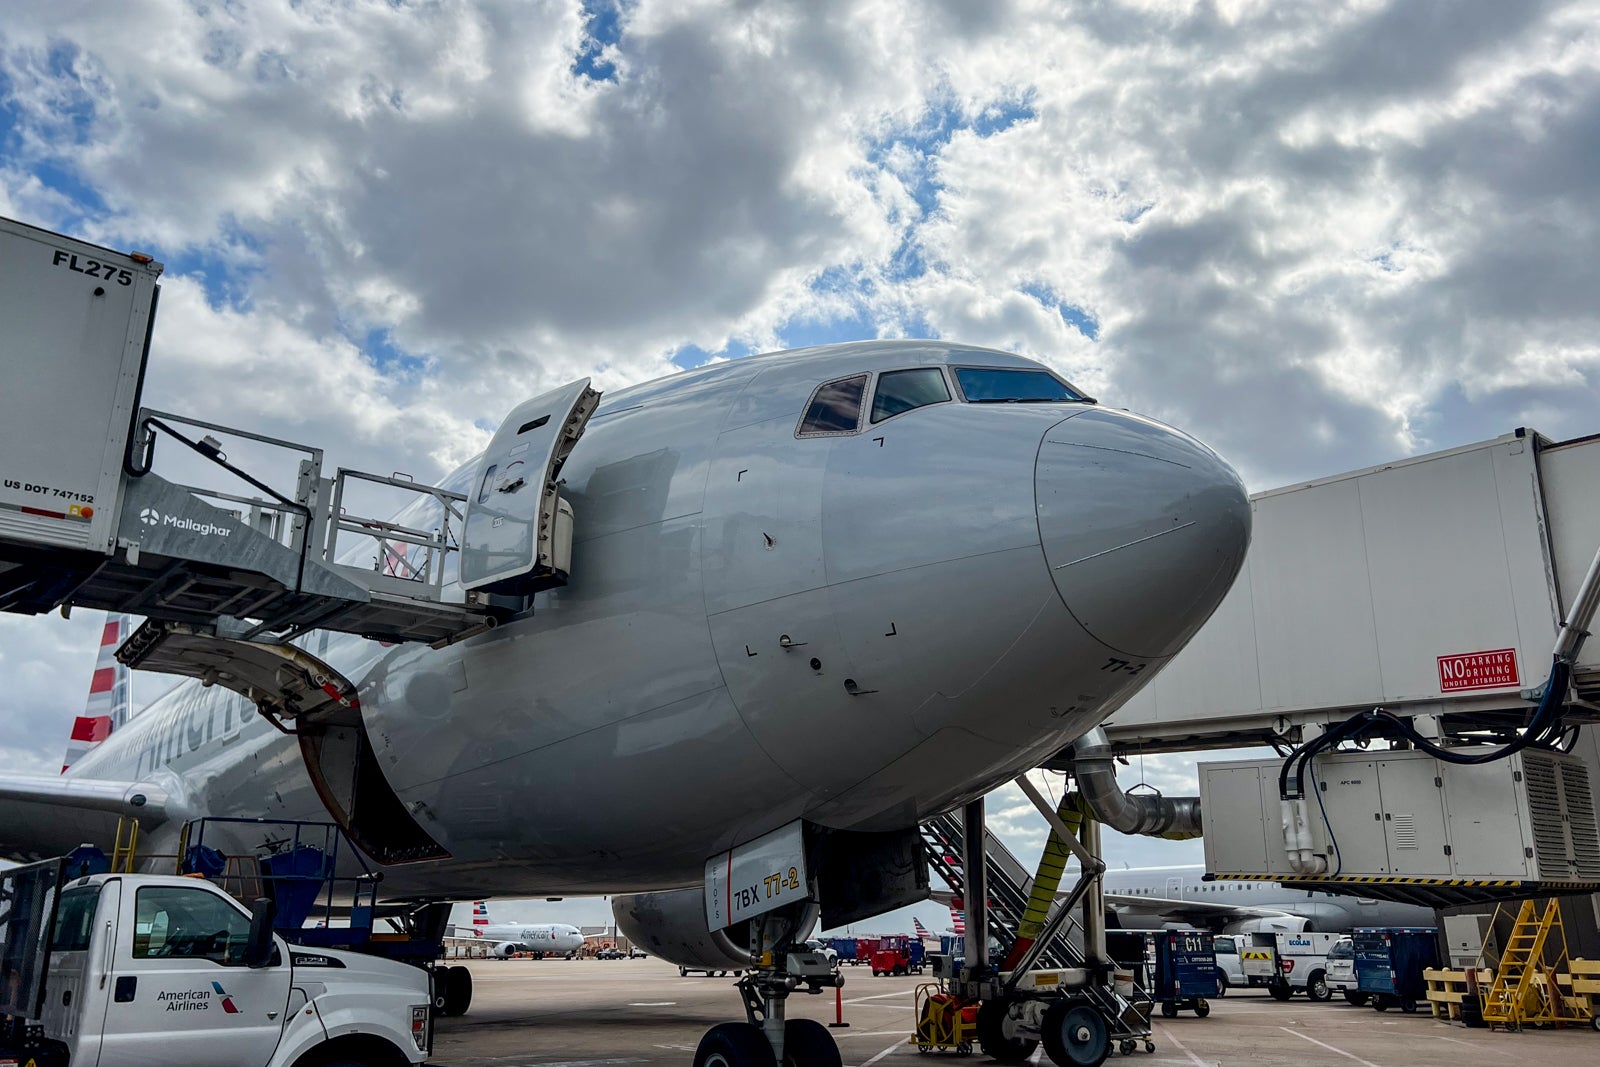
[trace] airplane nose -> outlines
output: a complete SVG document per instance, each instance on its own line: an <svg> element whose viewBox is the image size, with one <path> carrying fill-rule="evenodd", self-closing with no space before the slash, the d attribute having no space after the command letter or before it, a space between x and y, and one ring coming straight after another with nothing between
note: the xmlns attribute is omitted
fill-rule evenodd
<svg viewBox="0 0 1600 1067"><path fill-rule="evenodd" d="M1093 407L1052 426L1042 440L1035 473L1036 505L1043 549L1058 592L1079 623L1098 640L1130 656L1151 659L1173 655L1206 620L1226 594L1241 566L1250 540L1251 510L1243 484L1231 466L1195 439L1153 420L1124 412Z"/></svg>

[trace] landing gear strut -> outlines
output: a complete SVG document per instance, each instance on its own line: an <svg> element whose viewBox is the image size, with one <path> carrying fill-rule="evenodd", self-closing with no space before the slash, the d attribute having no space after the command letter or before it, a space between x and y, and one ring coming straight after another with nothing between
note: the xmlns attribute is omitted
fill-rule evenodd
<svg viewBox="0 0 1600 1067"><path fill-rule="evenodd" d="M751 922L752 959L757 961L737 983L746 1010L746 1022L718 1024L705 1034L696 1051L693 1067L841 1067L842 1059L833 1037L822 1024L806 1019L786 1019L785 1008L788 996L802 989L809 994L820 994L824 989L842 986L843 981L823 954L793 947L816 925L816 905L807 904L778 909Z"/></svg>

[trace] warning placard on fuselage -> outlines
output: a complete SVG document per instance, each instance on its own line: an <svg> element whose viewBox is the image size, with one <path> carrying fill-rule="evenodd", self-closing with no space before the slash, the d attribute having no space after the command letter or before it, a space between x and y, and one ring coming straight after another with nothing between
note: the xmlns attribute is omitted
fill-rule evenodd
<svg viewBox="0 0 1600 1067"><path fill-rule="evenodd" d="M802 902L810 897L809 877L806 865L802 822L797 820L758 839L712 857L705 865L705 893L707 921L710 929L715 930L758 916L786 904Z"/></svg>

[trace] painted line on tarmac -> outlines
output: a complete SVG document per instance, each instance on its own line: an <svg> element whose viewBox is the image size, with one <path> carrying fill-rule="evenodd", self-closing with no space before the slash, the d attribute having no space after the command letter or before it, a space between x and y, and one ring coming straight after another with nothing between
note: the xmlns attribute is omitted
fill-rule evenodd
<svg viewBox="0 0 1600 1067"><path fill-rule="evenodd" d="M832 1035L837 1039L841 1039L874 1036L900 1036L909 1038L910 1034L901 1028L900 1030L862 1032L840 1033Z"/></svg>
<svg viewBox="0 0 1600 1067"><path fill-rule="evenodd" d="M626 1005L632 1007L655 1007L676 1006L677 1002L633 1002Z"/></svg>
<svg viewBox="0 0 1600 1067"><path fill-rule="evenodd" d="M1379 1066L1360 1057L1314 1038L1300 1031L1281 1025L1280 1029L1326 1049L1353 1060L1367 1067L1377 1067Z"/></svg>
<svg viewBox="0 0 1600 1067"><path fill-rule="evenodd" d="M1510 1054L1478 1044L1441 1035L1433 1035L1440 1039L1482 1052L1486 1052L1504 1058L1519 1058Z"/></svg>
<svg viewBox="0 0 1600 1067"><path fill-rule="evenodd" d="M911 995L915 990L902 990L902 991L880 994L843 1000L843 1003L850 1004L855 1004L875 1000L899 996Z"/></svg>
<svg viewBox="0 0 1600 1067"><path fill-rule="evenodd" d="M1182 1052L1195 1067L1208 1067L1195 1053L1191 1051L1176 1038L1167 1026L1162 1025L1159 1030L1163 1038L1171 1042L1178 1050Z"/></svg>
<svg viewBox="0 0 1600 1067"><path fill-rule="evenodd" d="M909 1047L903 1042L897 1041L864 1062L860 1067L870 1067L894 1052L904 1047Z"/></svg>

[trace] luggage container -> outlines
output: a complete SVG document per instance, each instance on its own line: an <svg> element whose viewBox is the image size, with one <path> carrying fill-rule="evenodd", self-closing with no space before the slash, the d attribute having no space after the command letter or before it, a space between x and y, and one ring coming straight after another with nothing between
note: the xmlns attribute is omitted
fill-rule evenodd
<svg viewBox="0 0 1600 1067"><path fill-rule="evenodd" d="M1357 928L1352 932L1358 991L1371 997L1372 1006L1380 1012L1394 1006L1407 1013L1416 1012L1418 1003L1426 1000L1425 970L1439 967L1438 932L1436 928Z"/></svg>
<svg viewBox="0 0 1600 1067"><path fill-rule="evenodd" d="M1207 998L1216 994L1218 981L1212 933L1193 929L1154 931L1107 931L1107 950L1117 964L1132 968L1136 987L1143 990L1149 1001L1160 1005L1161 1014L1167 1018L1176 1017L1180 1010L1191 1010L1202 1019L1211 1013Z"/></svg>

